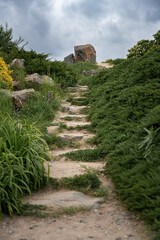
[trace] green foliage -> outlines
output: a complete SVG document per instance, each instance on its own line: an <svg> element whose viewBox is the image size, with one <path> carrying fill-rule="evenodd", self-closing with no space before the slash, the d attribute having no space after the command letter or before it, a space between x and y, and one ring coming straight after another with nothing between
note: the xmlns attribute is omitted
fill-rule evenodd
<svg viewBox="0 0 160 240"><path fill-rule="evenodd" d="M0 173L0 214L4 213L8 213L11 215L15 212L21 212L21 198L26 192L31 193L31 191L39 188L46 183L45 170L43 163L44 163L45 159L49 157L47 151L47 145L45 141L41 138L41 133L33 126L29 125L26 123L18 122L13 119L7 115L0 118Z"/></svg>
<svg viewBox="0 0 160 240"><path fill-rule="evenodd" d="M12 60L16 58L23 59L25 60L25 73L28 74L37 73L41 75L48 75L52 77L57 83L61 84L61 87L64 88L70 86L75 86L77 82L76 77L76 72L73 71L71 67L67 65L63 62L57 61L52 61L49 59L50 55L49 54L41 53L37 53L33 50L27 51L24 49L25 43L20 49L19 45L24 41L21 37L17 40L13 41L12 30L13 29L8 29L8 28L7 24L5 28L1 25L0 26L0 40L1 38L0 47L0 57L3 57L5 61L9 64ZM18 75L21 79L22 77L23 73L17 70ZM15 77L16 74L13 73Z"/></svg>
<svg viewBox="0 0 160 240"><path fill-rule="evenodd" d="M71 97L68 99L66 100L71 103L72 105L81 106L85 106L89 104L87 103L89 103L87 98L81 98L81 97L76 99L72 97Z"/></svg>
<svg viewBox="0 0 160 240"><path fill-rule="evenodd" d="M112 60L114 59L108 59L104 62L107 63L108 63L112 65L116 65L121 63L125 61L125 59L118 58L116 59Z"/></svg>
<svg viewBox="0 0 160 240"><path fill-rule="evenodd" d="M39 92L34 93L36 94L30 94L27 99L22 108L18 113L17 111L16 117L20 119L25 119L30 123L34 123L40 128L44 131L46 126L53 120L55 113L58 107L58 103L56 99L53 99L53 101L48 102L47 97L47 91L43 92L45 93Z"/></svg>
<svg viewBox="0 0 160 240"><path fill-rule="evenodd" d="M19 90L21 90L27 87L27 85L25 79L25 72L23 68L12 65L10 68L10 70L14 70L13 71L11 74L11 75L13 79L13 81L19 82Z"/></svg>
<svg viewBox="0 0 160 240"><path fill-rule="evenodd" d="M129 58L134 58L142 56L150 50L154 43L154 41L144 40L140 40L142 41L138 41L137 44L132 47L132 48L128 50L129 54L126 56Z"/></svg>
<svg viewBox="0 0 160 240"><path fill-rule="evenodd" d="M71 66L75 73L79 74L77 75L79 76L83 74L83 71L89 71L93 69L98 69L98 65L94 63L88 62L80 62L76 63L72 65Z"/></svg>
<svg viewBox="0 0 160 240"><path fill-rule="evenodd" d="M153 35L155 40L155 44L158 45L160 45L160 30L155 34Z"/></svg>
<svg viewBox="0 0 160 240"><path fill-rule="evenodd" d="M86 76L86 78L83 74L83 71L89 71L93 69L97 69L99 68L97 64L89 62L80 62L76 63L72 65L71 66L71 67L76 75L77 80L78 84L83 85L89 84L87 83L91 80L91 76Z"/></svg>
<svg viewBox="0 0 160 240"><path fill-rule="evenodd" d="M10 97L9 92L5 92L4 90L4 93L2 89L0 92L0 116L2 116L6 113L10 114L11 115L13 111L13 105L11 95Z"/></svg>
<svg viewBox="0 0 160 240"><path fill-rule="evenodd" d="M99 188L99 187L101 183L99 179L96 174L92 173L88 173L80 175L76 175L73 177L67 178L69 177L65 177L60 180L60 187L71 189L77 190L85 188L96 189L94 188Z"/></svg>
<svg viewBox="0 0 160 240"><path fill-rule="evenodd" d="M7 23L4 28L1 24L0 27L0 40L1 38L0 44L0 48L4 50L2 51L8 51L15 48L18 48L19 44L20 44L24 41L23 40L20 36L18 40L13 41L12 30L12 28L9 29Z"/></svg>
<svg viewBox="0 0 160 240"><path fill-rule="evenodd" d="M103 156L104 156L104 155L101 149L99 148L95 149L91 149L81 150L70 152L65 154L65 156L73 160L79 161L90 162L94 162L101 161Z"/></svg>
<svg viewBox="0 0 160 240"><path fill-rule="evenodd" d="M152 226L153 230L160 230L160 202L159 198L160 184L160 165L159 160L160 150L159 146L160 140L159 128L160 128L160 49L158 45L157 47L147 52L145 55L138 58L131 58L126 60L110 69L105 70L97 74L92 80L89 86L90 90L90 102L91 106L89 116L92 122L92 126L96 132L96 136L94 140L103 150L103 154L107 156L106 174L109 174L116 185L119 196L127 205L130 210L138 211L145 220Z"/></svg>

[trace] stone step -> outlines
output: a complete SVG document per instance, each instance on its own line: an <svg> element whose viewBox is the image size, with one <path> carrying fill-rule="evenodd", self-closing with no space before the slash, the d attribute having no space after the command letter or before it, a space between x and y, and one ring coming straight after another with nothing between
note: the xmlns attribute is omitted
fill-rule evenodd
<svg viewBox="0 0 160 240"><path fill-rule="evenodd" d="M51 192L47 192L43 191L43 193L35 193L31 196L26 196L28 197L23 198L23 202L26 203L28 203L36 205L43 205L49 207L57 208L61 207L65 207L80 206L85 208L89 210L90 209L96 209L100 208L100 204L101 204L104 202L102 198L97 198L88 196L80 192L74 191L67 191Z"/></svg>
<svg viewBox="0 0 160 240"><path fill-rule="evenodd" d="M71 105L67 103L63 104L62 103L62 107L66 108L66 110L71 112L75 114L78 114L80 110L87 108L90 108L86 106L79 106Z"/></svg>
<svg viewBox="0 0 160 240"><path fill-rule="evenodd" d="M84 126L88 125L88 127L91 123L91 122L77 121L64 121L66 122L62 122L64 123L68 126L66 127L73 127Z"/></svg>
<svg viewBox="0 0 160 240"><path fill-rule="evenodd" d="M74 148L63 149L53 150L49 152L51 156L56 157L54 156L59 156L63 155L67 153L74 152L81 150L94 149L97 147L86 147L88 148L82 147L84 148L80 147L82 148L76 148L72 149Z"/></svg>
<svg viewBox="0 0 160 240"><path fill-rule="evenodd" d="M68 114L64 112L65 113L61 112L57 115L57 118L62 119L66 117L69 117L74 119L75 118L83 119L86 118L87 115L81 114Z"/></svg>
<svg viewBox="0 0 160 240"><path fill-rule="evenodd" d="M86 99L86 97L84 96L80 97L82 96L74 96L73 99L78 99L76 100L81 99Z"/></svg>
<svg viewBox="0 0 160 240"><path fill-rule="evenodd" d="M71 90L80 91L88 91L89 90L88 86L78 86L74 87L68 87L69 92L70 90L73 91Z"/></svg>
<svg viewBox="0 0 160 240"><path fill-rule="evenodd" d="M86 140L95 136L94 134L86 133L77 132L73 133L72 131L72 133L68 132L69 133L58 133L57 136L59 136L61 139L66 140L80 140L78 141L82 140Z"/></svg>
<svg viewBox="0 0 160 240"><path fill-rule="evenodd" d="M105 162L82 162L63 160L57 160L59 161L55 161L49 162L50 172L50 177L54 178L58 178L59 179L65 177L73 177L73 176L86 173L86 172L88 168L92 168L101 172L103 172L105 164ZM46 171L48 167L45 163Z"/></svg>

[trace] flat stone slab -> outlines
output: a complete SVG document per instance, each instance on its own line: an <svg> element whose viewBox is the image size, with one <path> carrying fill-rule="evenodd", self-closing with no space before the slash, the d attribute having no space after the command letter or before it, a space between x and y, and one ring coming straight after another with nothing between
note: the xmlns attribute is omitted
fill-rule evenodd
<svg viewBox="0 0 160 240"><path fill-rule="evenodd" d="M79 113L79 111L83 109L88 108L87 106L76 106L66 103L61 105L63 106L62 107L66 108L67 110L73 112L75 114Z"/></svg>
<svg viewBox="0 0 160 240"><path fill-rule="evenodd" d="M50 155L54 157L57 156L58 156L71 152L82 150L90 149L94 149L97 147L91 147L89 146L87 147L76 148L72 149L74 148L62 149L54 150L50 151Z"/></svg>
<svg viewBox="0 0 160 240"><path fill-rule="evenodd" d="M63 122L68 126L66 127L73 127L82 126L91 125L91 122L77 121L67 121Z"/></svg>
<svg viewBox="0 0 160 240"><path fill-rule="evenodd" d="M54 161L50 162L47 163L49 163L50 171L50 177L57 178L59 179L63 177L72 177L76 175L83 174L87 171L87 168L92 168L96 170L101 171L104 169L105 165L105 163L103 162L84 162L66 161ZM46 169L47 169L46 163L45 165Z"/></svg>
<svg viewBox="0 0 160 240"><path fill-rule="evenodd" d="M65 191L61 192L53 192L55 193L50 192L46 192L34 194L32 197L27 197L23 199L23 202L38 205L44 205L48 207L62 207L81 206L87 209L98 209L103 202L103 199L101 198L93 198L86 195L80 192L74 191Z"/></svg>
<svg viewBox="0 0 160 240"><path fill-rule="evenodd" d="M68 87L68 90L83 91L88 91L89 90L88 86L77 86L75 87Z"/></svg>
<svg viewBox="0 0 160 240"><path fill-rule="evenodd" d="M94 134L90 134L80 133L76 132L78 133L58 133L57 136L58 136L62 139L67 140L76 139L74 140L78 139L77 140L87 139L91 138L95 136Z"/></svg>

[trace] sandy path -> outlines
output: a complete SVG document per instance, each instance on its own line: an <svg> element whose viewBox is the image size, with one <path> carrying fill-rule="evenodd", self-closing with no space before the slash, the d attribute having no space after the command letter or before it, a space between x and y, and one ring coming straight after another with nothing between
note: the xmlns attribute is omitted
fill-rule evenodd
<svg viewBox="0 0 160 240"><path fill-rule="evenodd" d="M97 65L105 68L112 68L114 66L108 63L97 63Z"/></svg>

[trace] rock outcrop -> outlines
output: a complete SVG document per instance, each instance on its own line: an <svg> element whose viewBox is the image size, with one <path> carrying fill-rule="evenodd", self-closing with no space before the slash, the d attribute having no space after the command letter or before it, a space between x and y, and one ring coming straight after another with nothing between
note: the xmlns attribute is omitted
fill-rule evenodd
<svg viewBox="0 0 160 240"><path fill-rule="evenodd" d="M74 54L71 54L69 55L64 58L64 62L68 65L71 65L75 63L75 59Z"/></svg>
<svg viewBox="0 0 160 240"><path fill-rule="evenodd" d="M54 83L53 79L52 78L47 76L48 75L40 75L37 73L33 73L35 74L27 75L25 78L26 82L28 83L29 87L34 87L34 84L43 85L45 83L49 83L47 84L53 85Z"/></svg>
<svg viewBox="0 0 160 240"><path fill-rule="evenodd" d="M26 100L29 94L34 93L35 93L35 90L33 89L25 89L23 90L17 91L13 91L12 93L12 97L16 107L18 108L22 108L23 104L22 106L22 102Z"/></svg>
<svg viewBox="0 0 160 240"><path fill-rule="evenodd" d="M96 61L96 52L94 48L91 44L87 44L85 45L75 46L74 48L75 54L75 58L76 62L81 62L79 61L87 62L91 62L95 63Z"/></svg>
<svg viewBox="0 0 160 240"><path fill-rule="evenodd" d="M14 59L11 63L11 66L14 65L21 68L24 68L24 59L19 59L18 58Z"/></svg>
<svg viewBox="0 0 160 240"><path fill-rule="evenodd" d="M42 76L37 73L33 73L35 74L28 75L25 77L26 83L27 81L30 87L34 85L35 83L38 84L42 85L43 83L43 81Z"/></svg>
<svg viewBox="0 0 160 240"><path fill-rule="evenodd" d="M4 94L8 97L12 98L14 103L17 109L18 108L22 108L23 104L22 103L26 100L29 95L29 94L33 93L31 94L35 93L35 90L33 89L24 89L19 91L15 91L11 92L10 90L3 89L1 90L0 91L0 92Z"/></svg>

